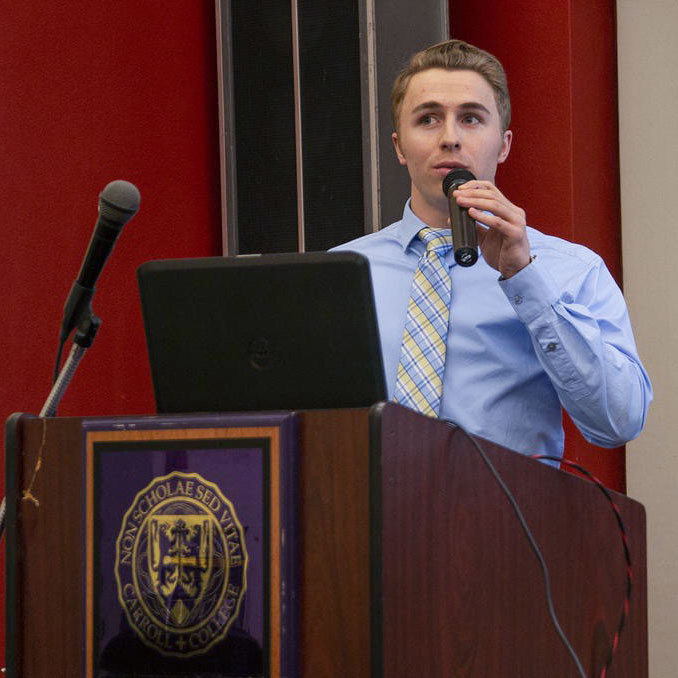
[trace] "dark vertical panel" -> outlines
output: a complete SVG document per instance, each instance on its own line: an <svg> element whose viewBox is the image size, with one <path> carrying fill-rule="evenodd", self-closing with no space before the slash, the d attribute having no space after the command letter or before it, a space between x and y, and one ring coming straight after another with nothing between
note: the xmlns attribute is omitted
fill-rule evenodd
<svg viewBox="0 0 678 678"><path fill-rule="evenodd" d="M410 182L407 169L398 164L391 138L393 129L390 102L392 86L397 75L407 64L412 55L427 46L445 40L448 35L448 27L445 21L446 13L445 0L417 0L415 12L409 0L375 0L376 38L376 58L378 73L377 95L378 99L379 155L380 178L379 176L381 228L401 218L405 202L410 194Z"/></svg>
<svg viewBox="0 0 678 678"><path fill-rule="evenodd" d="M299 0L299 22L304 208L305 216L306 250L322 250L364 234L360 65L359 5L357 1L333 0L323 3Z"/></svg>
<svg viewBox="0 0 678 678"><path fill-rule="evenodd" d="M378 150L380 173L381 227L400 217L410 187L407 172L396 163L390 139L389 95L393 77L411 53L446 36L446 0L423 0L415 15L403 22L408 0L374 0L372 20L368 28L365 0L331 0L321 4L298 0L299 67L303 209L305 228L305 250L323 250L373 230L369 167L363 164L369 155L369 122L367 30L373 30L376 55L376 93L380 131ZM229 44L222 46L228 91L224 96L227 115L227 174L230 210L228 219L229 239L240 253L292 251L298 248L297 173L295 149L292 0L264 0L259 4L222 0L222 34Z"/></svg>
<svg viewBox="0 0 678 678"><path fill-rule="evenodd" d="M235 114L235 130L226 130L236 137L236 165L239 253L296 251L298 238L294 111L291 6L279 0L263 0L253 3L234 0L231 4L231 25Z"/></svg>

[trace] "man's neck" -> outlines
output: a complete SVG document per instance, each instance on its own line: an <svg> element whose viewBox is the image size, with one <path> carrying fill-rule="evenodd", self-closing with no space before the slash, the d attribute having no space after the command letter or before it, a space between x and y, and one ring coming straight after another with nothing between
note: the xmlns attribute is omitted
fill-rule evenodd
<svg viewBox="0 0 678 678"><path fill-rule="evenodd" d="M410 202L410 208L417 218L418 218L428 226L432 228L449 228L448 219L449 221L449 211L446 209L442 211L439 209L425 202L417 200L417 196L413 195Z"/></svg>

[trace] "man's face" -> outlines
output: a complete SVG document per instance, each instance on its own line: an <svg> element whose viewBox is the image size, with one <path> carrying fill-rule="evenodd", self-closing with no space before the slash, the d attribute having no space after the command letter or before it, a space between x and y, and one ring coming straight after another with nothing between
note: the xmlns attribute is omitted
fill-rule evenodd
<svg viewBox="0 0 678 678"><path fill-rule="evenodd" d="M410 80L400 110L398 132L393 132L393 140L400 165L407 166L412 185L412 209L418 217L431 226L444 227L448 213L447 200L442 191L442 180L450 170L457 168L469 169L479 180L494 181L497 165L505 160L509 152L512 135L511 131L501 132L501 124L492 88L483 76L473 71L463 70L448 70L433 68L415 74Z"/></svg>

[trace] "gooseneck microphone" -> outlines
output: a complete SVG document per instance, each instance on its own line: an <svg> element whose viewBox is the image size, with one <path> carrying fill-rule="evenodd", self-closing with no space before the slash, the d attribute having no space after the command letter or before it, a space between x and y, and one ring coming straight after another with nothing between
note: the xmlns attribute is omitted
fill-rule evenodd
<svg viewBox="0 0 678 678"><path fill-rule="evenodd" d="M459 206L453 195L453 191L461 185L476 178L473 173L465 169L452 169L444 178L442 184L443 192L448 200L455 260L460 266L469 267L476 263L478 256L478 250L476 228L476 221L468 214L468 209Z"/></svg>
<svg viewBox="0 0 678 678"><path fill-rule="evenodd" d="M91 305L95 285L102 270L124 225L137 213L140 203L140 193L132 183L122 180L117 180L110 183L104 188L99 197L99 216L78 276L71 289L65 305L59 341L65 341L71 331L92 314Z"/></svg>

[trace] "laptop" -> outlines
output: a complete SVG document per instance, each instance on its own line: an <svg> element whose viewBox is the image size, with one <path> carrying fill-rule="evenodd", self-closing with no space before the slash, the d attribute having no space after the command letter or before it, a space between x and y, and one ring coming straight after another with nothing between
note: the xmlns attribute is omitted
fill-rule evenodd
<svg viewBox="0 0 678 678"><path fill-rule="evenodd" d="M280 254L151 261L141 265L137 271L156 404L159 413L313 409L363 407L387 398L368 260L355 253L324 253Z"/></svg>

